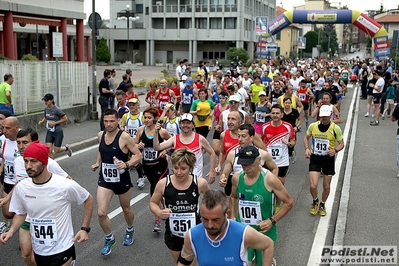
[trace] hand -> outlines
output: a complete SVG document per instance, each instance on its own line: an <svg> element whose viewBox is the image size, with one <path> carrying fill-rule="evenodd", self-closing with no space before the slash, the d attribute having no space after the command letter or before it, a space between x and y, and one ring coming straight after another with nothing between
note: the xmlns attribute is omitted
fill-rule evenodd
<svg viewBox="0 0 399 266"><path fill-rule="evenodd" d="M205 176L209 178L208 179L209 184L213 184L214 183L216 174L214 170L213 172L212 170Z"/></svg>
<svg viewBox="0 0 399 266"><path fill-rule="evenodd" d="M159 131L162 127L162 124L157 122L155 125L155 129Z"/></svg>
<svg viewBox="0 0 399 266"><path fill-rule="evenodd" d="M159 158L165 158L167 154L167 152L168 151L164 150L163 151L159 153Z"/></svg>
<svg viewBox="0 0 399 266"><path fill-rule="evenodd" d="M49 122L48 126L49 124L49 127L54 127L56 125L55 122Z"/></svg>
<svg viewBox="0 0 399 266"><path fill-rule="evenodd" d="M87 241L89 239L88 234L85 230L79 230L73 239L74 242L81 243Z"/></svg>
<svg viewBox="0 0 399 266"><path fill-rule="evenodd" d="M138 146L138 148L142 150L144 147L144 143L140 142L137 146Z"/></svg>
<svg viewBox="0 0 399 266"><path fill-rule="evenodd" d="M335 153L335 149L329 149L328 151L328 155L331 157L335 156L336 152Z"/></svg>
<svg viewBox="0 0 399 266"><path fill-rule="evenodd" d="M211 131L212 129L212 125L210 125L209 127L208 125L208 130Z"/></svg>
<svg viewBox="0 0 399 266"><path fill-rule="evenodd" d="M215 128L216 131L221 132L222 130L221 126L219 125L218 124Z"/></svg>
<svg viewBox="0 0 399 266"><path fill-rule="evenodd" d="M11 105L10 103L6 103L5 105L8 109Z"/></svg>
<svg viewBox="0 0 399 266"><path fill-rule="evenodd" d="M38 125L42 125L43 124L43 120L40 120L38 123Z"/></svg>
<svg viewBox="0 0 399 266"><path fill-rule="evenodd" d="M14 234L9 231L0 235L0 241L4 244L6 244L8 241L13 235Z"/></svg>
<svg viewBox="0 0 399 266"><path fill-rule="evenodd" d="M161 217L163 219L168 219L170 217L170 213L172 213L172 210L169 208L164 208L166 209L162 209L161 212L160 218Z"/></svg>
<svg viewBox="0 0 399 266"><path fill-rule="evenodd" d="M305 155L303 156L307 159L311 159L310 158L311 153L309 149L306 149L305 151Z"/></svg>
<svg viewBox="0 0 399 266"><path fill-rule="evenodd" d="M0 207L6 204L10 201L10 197L6 197L8 196L5 197L0 199Z"/></svg>
<svg viewBox="0 0 399 266"><path fill-rule="evenodd" d="M218 165L215 169L216 174L219 175L221 170L221 167Z"/></svg>
<svg viewBox="0 0 399 266"><path fill-rule="evenodd" d="M96 171L99 167L99 165L100 164L96 163L92 165L91 168L92 171Z"/></svg>
<svg viewBox="0 0 399 266"><path fill-rule="evenodd" d="M289 141L287 139L283 139L282 142L283 143L287 145L288 147Z"/></svg>
<svg viewBox="0 0 399 266"><path fill-rule="evenodd" d="M266 220L264 220L260 222L260 223L256 225L259 226L261 234L262 233L264 233L270 230L273 225L272 224L271 220L269 219Z"/></svg>
<svg viewBox="0 0 399 266"><path fill-rule="evenodd" d="M220 179L219 185L221 186L219 187L225 187L227 184L227 178L224 178Z"/></svg>

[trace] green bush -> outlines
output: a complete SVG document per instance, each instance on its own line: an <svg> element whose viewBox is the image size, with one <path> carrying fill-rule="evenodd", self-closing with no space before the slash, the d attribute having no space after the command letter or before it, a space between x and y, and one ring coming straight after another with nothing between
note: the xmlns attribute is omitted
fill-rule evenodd
<svg viewBox="0 0 399 266"><path fill-rule="evenodd" d="M134 87L138 88L139 87L146 87L147 81L146 79L143 79L139 81L139 82L134 84Z"/></svg>
<svg viewBox="0 0 399 266"><path fill-rule="evenodd" d="M4 56L5 55L0 54L0 60L8 60L10 59Z"/></svg>
<svg viewBox="0 0 399 266"><path fill-rule="evenodd" d="M227 58L231 60L238 56L239 60L240 60L243 62L247 62L249 58L248 51L243 48L230 47L227 52Z"/></svg>
<svg viewBox="0 0 399 266"><path fill-rule="evenodd" d="M161 79L155 79L157 78L151 80L147 83L147 87L151 88L150 87L150 84L154 82L158 84L159 84L160 80Z"/></svg>
<svg viewBox="0 0 399 266"><path fill-rule="evenodd" d="M38 61L38 58L35 56L30 54L26 54L22 56L21 60L28 61Z"/></svg>
<svg viewBox="0 0 399 266"><path fill-rule="evenodd" d="M109 47L108 47L104 38L101 38L101 39L97 47L96 52L96 57L97 61L102 61L107 63L110 61L111 57L110 50L109 52Z"/></svg>

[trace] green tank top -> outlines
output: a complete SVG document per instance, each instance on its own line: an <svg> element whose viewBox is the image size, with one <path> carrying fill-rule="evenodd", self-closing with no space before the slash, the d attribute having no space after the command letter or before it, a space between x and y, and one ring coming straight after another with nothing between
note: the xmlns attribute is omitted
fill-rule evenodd
<svg viewBox="0 0 399 266"><path fill-rule="evenodd" d="M236 192L238 199L238 211L236 219L239 222L249 225L258 231L260 231L260 229L256 224L263 220L269 219L273 215L275 207L275 197L274 193L268 191L264 184L264 178L267 172L266 168L262 170L257 180L254 184L250 185L246 185L244 179L244 171L240 171L239 180ZM276 243L278 235L277 234L276 226L275 225L265 233L268 236Z"/></svg>

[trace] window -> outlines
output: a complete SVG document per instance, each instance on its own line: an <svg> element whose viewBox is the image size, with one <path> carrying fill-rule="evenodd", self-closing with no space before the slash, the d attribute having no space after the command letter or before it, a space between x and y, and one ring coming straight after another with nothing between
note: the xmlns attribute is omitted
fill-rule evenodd
<svg viewBox="0 0 399 266"><path fill-rule="evenodd" d="M136 12L139 13L143 13L144 8L143 10L143 4L136 4Z"/></svg>
<svg viewBox="0 0 399 266"><path fill-rule="evenodd" d="M191 18L180 18L180 28L183 29L187 29L191 28Z"/></svg>
<svg viewBox="0 0 399 266"><path fill-rule="evenodd" d="M208 52L204 51L203 50L203 54L202 58L204 59L208 59Z"/></svg>
<svg viewBox="0 0 399 266"><path fill-rule="evenodd" d="M225 4L228 5L235 5L236 4L236 0L225 0Z"/></svg>
<svg viewBox="0 0 399 266"><path fill-rule="evenodd" d="M276 36L276 41L280 41L281 39L281 31L277 33Z"/></svg>
<svg viewBox="0 0 399 266"><path fill-rule="evenodd" d="M225 18L225 29L236 29L236 18Z"/></svg>
<svg viewBox="0 0 399 266"><path fill-rule="evenodd" d="M196 5L207 5L208 4L208 0L196 0Z"/></svg>
<svg viewBox="0 0 399 266"><path fill-rule="evenodd" d="M225 59L225 52L220 52L220 59Z"/></svg>
<svg viewBox="0 0 399 266"><path fill-rule="evenodd" d="M211 18L210 21L210 28L213 29L221 29L222 27L222 19L220 18Z"/></svg>
<svg viewBox="0 0 399 266"><path fill-rule="evenodd" d="M206 29L207 27L207 19L205 18L197 18L196 21L196 28L199 29Z"/></svg>
<svg viewBox="0 0 399 266"><path fill-rule="evenodd" d="M166 21L166 29L177 29L177 18L167 18Z"/></svg>
<svg viewBox="0 0 399 266"><path fill-rule="evenodd" d="M152 25L154 29L163 29L163 18L153 18L152 21Z"/></svg>
<svg viewBox="0 0 399 266"><path fill-rule="evenodd" d="M213 5L220 5L224 4L224 2L223 4L224 0L210 0L210 4Z"/></svg>

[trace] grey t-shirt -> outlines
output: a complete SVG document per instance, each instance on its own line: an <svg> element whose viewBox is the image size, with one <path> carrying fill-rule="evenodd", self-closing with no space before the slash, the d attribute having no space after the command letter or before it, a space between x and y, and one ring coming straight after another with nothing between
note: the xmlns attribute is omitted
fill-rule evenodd
<svg viewBox="0 0 399 266"><path fill-rule="evenodd" d="M46 123L46 127L49 131L53 132L57 132L62 131L62 127L61 124L57 124L54 129L54 127L49 127L49 122L58 121L66 114L57 106L55 105L50 109L49 110L47 106L44 110L44 114L47 121Z"/></svg>

